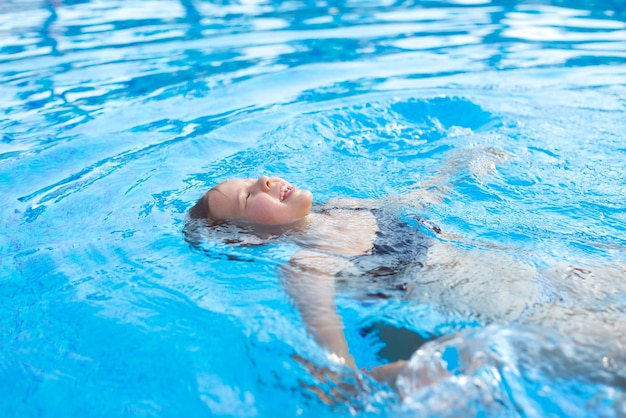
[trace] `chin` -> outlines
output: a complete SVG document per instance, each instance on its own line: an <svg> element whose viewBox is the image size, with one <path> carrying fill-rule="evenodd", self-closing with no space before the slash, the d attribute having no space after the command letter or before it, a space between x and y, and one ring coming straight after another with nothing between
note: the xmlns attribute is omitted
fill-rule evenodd
<svg viewBox="0 0 626 418"><path fill-rule="evenodd" d="M310 213L312 205L312 193L308 191L305 191L306 194L304 195L302 200L303 204L303 215L302 217L306 216Z"/></svg>
<svg viewBox="0 0 626 418"><path fill-rule="evenodd" d="M312 204L312 199L313 197L311 192L307 190L301 190L302 197L301 197L304 202L306 202L309 208L309 210Z"/></svg>

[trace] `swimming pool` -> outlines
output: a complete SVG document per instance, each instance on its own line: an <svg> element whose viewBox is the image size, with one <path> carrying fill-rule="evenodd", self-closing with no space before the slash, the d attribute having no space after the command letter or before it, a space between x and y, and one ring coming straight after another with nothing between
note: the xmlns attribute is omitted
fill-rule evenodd
<svg viewBox="0 0 626 418"><path fill-rule="evenodd" d="M626 416L626 264L625 168L626 144L626 8L618 1L277 1L7 1L0 5L0 94L2 101L0 154L1 220L0 410L4 416L340 416L345 415ZM378 198L412 188L423 178L441 173L447 160L461 164L444 201L418 214L471 241L499 247L495 260L514 260L542 272L527 281L537 296L527 301L496 276L463 281L441 275L435 284L419 280L411 298L367 304L340 294L336 303L345 321L348 341L359 365L383 364L381 341L363 330L382 325L412 331L432 340L411 358L412 371L434 375L443 361L452 375L422 387L406 379L403 398L372 381L348 402L328 406L303 387L307 384L330 390L293 358L294 354L324 364L324 353L308 336L276 273L294 248L278 241L261 246L233 247L209 241L190 247L183 234L185 212L206 188L226 178L274 173L313 191L318 203L337 196ZM478 249L470 244L459 245L470 252ZM479 258L469 271L488 261Z"/></svg>

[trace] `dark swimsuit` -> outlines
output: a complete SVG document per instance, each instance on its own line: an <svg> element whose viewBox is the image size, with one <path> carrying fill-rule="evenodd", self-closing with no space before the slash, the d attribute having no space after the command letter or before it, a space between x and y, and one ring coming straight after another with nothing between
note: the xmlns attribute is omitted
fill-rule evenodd
<svg viewBox="0 0 626 418"><path fill-rule="evenodd" d="M341 272L336 277L339 292L365 292L368 297L388 298L406 291L408 279L407 274L411 269L423 267L428 248L432 245L432 235L425 232L423 227L436 234L440 232L440 228L423 218L414 216L403 219L391 210L363 208L342 208L338 207L322 210L326 212L335 209L353 210L358 211L367 210L375 215L378 226L378 230L371 250L365 254L348 258L356 268Z"/></svg>

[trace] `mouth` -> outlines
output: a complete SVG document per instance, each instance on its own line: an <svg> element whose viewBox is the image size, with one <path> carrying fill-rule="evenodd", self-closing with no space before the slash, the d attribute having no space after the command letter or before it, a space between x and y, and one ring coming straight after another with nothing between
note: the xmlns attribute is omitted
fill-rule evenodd
<svg viewBox="0 0 626 418"><path fill-rule="evenodd" d="M297 188L294 186L289 185L285 185L281 188L280 201L282 202L288 198L294 193Z"/></svg>

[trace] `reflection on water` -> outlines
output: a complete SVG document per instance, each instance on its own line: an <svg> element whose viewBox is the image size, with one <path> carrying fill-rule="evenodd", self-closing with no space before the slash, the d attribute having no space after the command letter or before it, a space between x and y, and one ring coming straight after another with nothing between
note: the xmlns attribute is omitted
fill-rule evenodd
<svg viewBox="0 0 626 418"><path fill-rule="evenodd" d="M4 378L0 408L7 415L121 414L270 416L357 413L454 415L456 411L487 415L625 416L625 256L624 175L626 8L618 1L297 1L77 1L47 0L0 3L0 194L0 295L3 301L0 318L0 369ZM309 339L276 271L296 250L292 244L262 237L248 245L232 246L205 236L191 247L183 235L184 213L206 188L226 178L274 173L313 191L317 203L341 196L376 199L429 189L428 179L444 179L442 197L421 193L427 204L406 204L400 211L428 218L454 237L430 254L403 299L359 300L341 293L337 301L351 349L360 364L373 367L418 347L400 382L401 396L375 385L344 409L327 406L302 388L302 383L327 389L295 357L328 366L324 352ZM402 350L402 341L410 341L411 350Z"/></svg>

